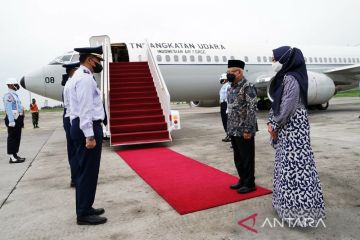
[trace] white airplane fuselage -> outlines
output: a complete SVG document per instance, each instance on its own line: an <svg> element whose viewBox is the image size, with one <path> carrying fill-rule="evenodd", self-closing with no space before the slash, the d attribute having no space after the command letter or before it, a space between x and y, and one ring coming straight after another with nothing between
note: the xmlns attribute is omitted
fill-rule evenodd
<svg viewBox="0 0 360 240"><path fill-rule="evenodd" d="M257 89L259 98L267 98L266 89L274 73L271 68L272 46L247 46L239 44L192 42L168 42L158 41L149 43L152 52L158 64L168 89L172 101L183 101L204 100L218 102L218 96L220 87L219 76L227 70L227 60L232 59L240 59L246 62L244 76L254 84ZM326 103L335 93L335 89L349 89L358 85L359 78L342 75L337 75L336 79L331 78L323 72L337 68L360 64L360 47L300 47L306 59L309 78L309 86L308 103L314 105ZM68 52L42 68L25 75L21 81L22 85L30 91L46 97L61 101L62 91L61 80L65 71L61 65L65 62L73 62L79 60L76 52ZM140 42L113 43L112 61L125 52L129 55L119 60L134 62L141 61L147 61L146 56L145 45ZM121 47L122 51L116 52L117 45Z"/></svg>

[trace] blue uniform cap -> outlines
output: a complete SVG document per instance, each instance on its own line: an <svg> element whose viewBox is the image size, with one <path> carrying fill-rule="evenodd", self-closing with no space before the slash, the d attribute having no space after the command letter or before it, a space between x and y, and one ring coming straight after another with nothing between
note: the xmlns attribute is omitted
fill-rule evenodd
<svg viewBox="0 0 360 240"><path fill-rule="evenodd" d="M103 60L102 56L103 52L102 46L97 46L99 47L90 47L78 48L74 48L74 51L79 52L80 55L92 55L100 59L101 60Z"/></svg>
<svg viewBox="0 0 360 240"><path fill-rule="evenodd" d="M67 70L68 70L72 69L77 68L80 66L80 62L78 62L80 61L71 63L65 64L63 64L62 67L63 67Z"/></svg>

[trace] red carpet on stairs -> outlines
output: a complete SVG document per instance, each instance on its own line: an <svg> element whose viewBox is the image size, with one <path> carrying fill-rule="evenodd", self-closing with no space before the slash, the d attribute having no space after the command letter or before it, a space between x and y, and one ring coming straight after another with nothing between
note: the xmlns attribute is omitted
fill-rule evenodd
<svg viewBox="0 0 360 240"><path fill-rule="evenodd" d="M158 147L156 148L148 148L128 150L121 150L117 151L118 155L147 183L161 196L180 214L185 214L210 208L234 202L256 197L263 195L269 194L273 191L257 186L257 191L246 194L238 194L236 191L229 188L230 185L237 182L238 178L192 159L164 147Z"/></svg>
<svg viewBox="0 0 360 240"><path fill-rule="evenodd" d="M110 63L110 91L109 95L110 99L110 121L111 145L122 145L148 143L171 141L167 125L150 71L149 67L147 62L117 62L115 63Z"/></svg>

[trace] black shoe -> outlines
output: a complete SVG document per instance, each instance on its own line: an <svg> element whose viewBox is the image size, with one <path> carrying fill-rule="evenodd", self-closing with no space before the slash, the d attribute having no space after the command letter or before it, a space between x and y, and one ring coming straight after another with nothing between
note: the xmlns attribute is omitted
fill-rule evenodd
<svg viewBox="0 0 360 240"><path fill-rule="evenodd" d="M77 217L77 224L80 225L95 225L102 224L106 223L107 219L107 218L95 215L89 215L87 216Z"/></svg>
<svg viewBox="0 0 360 240"><path fill-rule="evenodd" d="M221 140L224 142L231 142L231 138L228 136L227 136L223 139Z"/></svg>
<svg viewBox="0 0 360 240"><path fill-rule="evenodd" d="M256 189L255 185L254 187L250 187L244 186L240 188L236 191L240 194L243 194L255 191Z"/></svg>
<svg viewBox="0 0 360 240"><path fill-rule="evenodd" d="M92 210L90 212L91 215L101 215L105 213L105 210L102 208L96 208L98 209L92 208Z"/></svg>
<svg viewBox="0 0 360 240"><path fill-rule="evenodd" d="M75 184L72 180L70 183L70 187L73 188L75 188Z"/></svg>
<svg viewBox="0 0 360 240"><path fill-rule="evenodd" d="M26 158L23 158L17 155L18 154L13 154L14 157L18 160L22 161L22 162L26 160Z"/></svg>
<svg viewBox="0 0 360 240"><path fill-rule="evenodd" d="M21 159L16 158L14 155L10 157L9 162L10 164L17 163L21 163L25 161L26 160L21 158Z"/></svg>
<svg viewBox="0 0 360 240"><path fill-rule="evenodd" d="M236 190L236 189L240 189L242 186L242 185L239 181L238 183L231 185L230 184L230 188Z"/></svg>

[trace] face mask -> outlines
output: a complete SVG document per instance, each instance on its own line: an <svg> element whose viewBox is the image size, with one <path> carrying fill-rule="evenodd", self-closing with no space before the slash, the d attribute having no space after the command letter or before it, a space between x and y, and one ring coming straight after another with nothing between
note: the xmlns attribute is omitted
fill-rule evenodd
<svg viewBox="0 0 360 240"><path fill-rule="evenodd" d="M68 74L63 74L62 76L62 80L61 85L64 86L65 86L66 83L69 77Z"/></svg>
<svg viewBox="0 0 360 240"><path fill-rule="evenodd" d="M93 67L94 74L95 73L100 73L103 69L102 65L96 62L95 63L95 67Z"/></svg>
<svg viewBox="0 0 360 240"><path fill-rule="evenodd" d="M227 76L227 80L231 83L235 81L236 76L233 74L228 73Z"/></svg>
<svg viewBox="0 0 360 240"><path fill-rule="evenodd" d="M275 72L279 72L281 69L283 65L284 64L282 64L278 61L274 62L276 63L272 63L272 67L274 71Z"/></svg>

